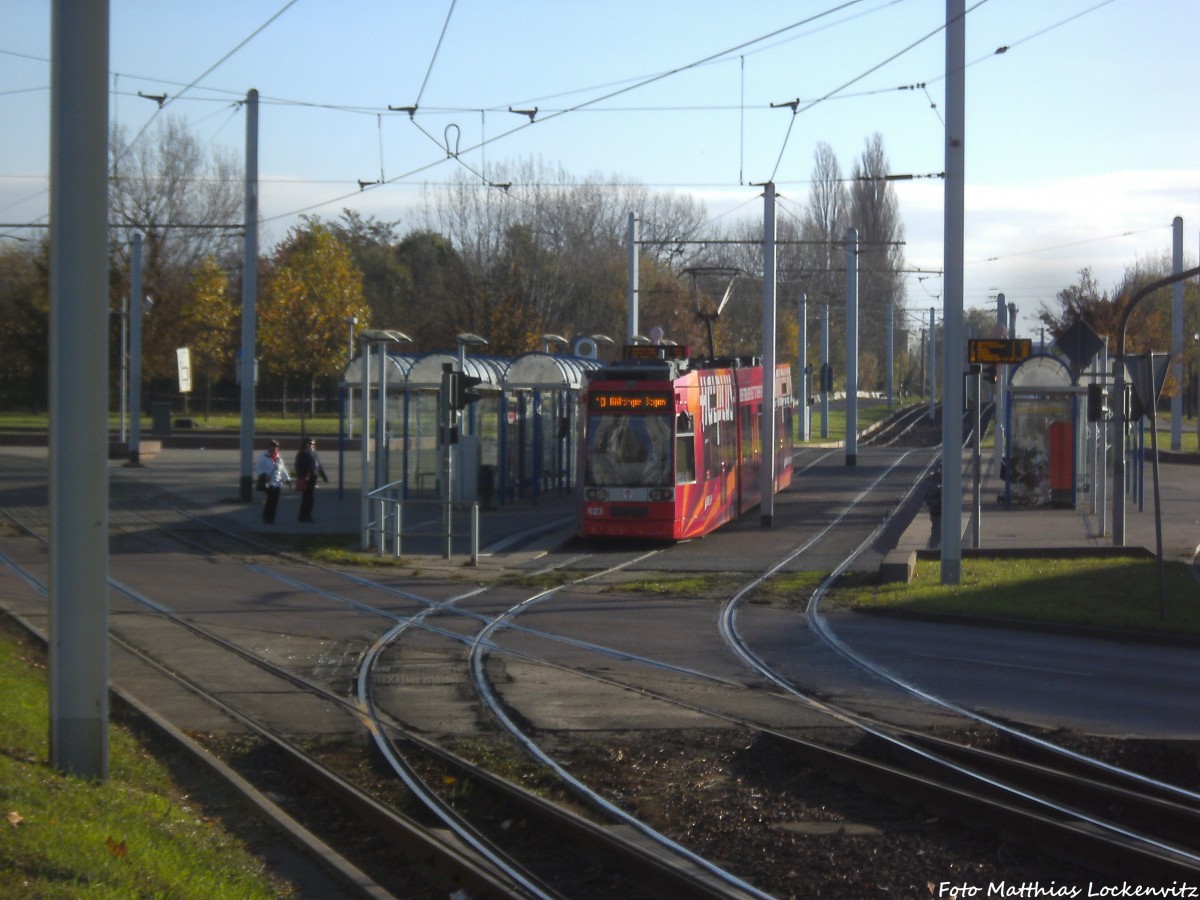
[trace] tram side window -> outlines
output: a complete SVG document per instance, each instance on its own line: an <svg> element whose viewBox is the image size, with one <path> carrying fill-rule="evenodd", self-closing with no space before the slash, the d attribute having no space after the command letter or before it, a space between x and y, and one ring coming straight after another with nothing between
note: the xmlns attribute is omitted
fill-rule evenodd
<svg viewBox="0 0 1200 900"><path fill-rule="evenodd" d="M682 413L677 417L675 449L676 484L687 484L696 482L694 418L686 413Z"/></svg>
<svg viewBox="0 0 1200 900"><path fill-rule="evenodd" d="M704 457L703 461L705 478L710 479L714 478L719 468L717 461L717 442L716 423L710 421L702 426L703 453Z"/></svg>
<svg viewBox="0 0 1200 900"><path fill-rule="evenodd" d="M754 418L754 414L751 407L744 405L740 407L741 449L741 462L745 464L751 460L754 454L753 437L754 433L752 429Z"/></svg>
<svg viewBox="0 0 1200 900"><path fill-rule="evenodd" d="M723 471L730 471L737 466L736 424L731 417L718 423L718 437L720 444L720 455Z"/></svg>

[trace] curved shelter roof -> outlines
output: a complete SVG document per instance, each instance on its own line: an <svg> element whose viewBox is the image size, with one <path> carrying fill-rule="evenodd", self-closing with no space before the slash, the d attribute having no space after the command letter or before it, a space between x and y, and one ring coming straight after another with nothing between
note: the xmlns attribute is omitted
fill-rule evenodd
<svg viewBox="0 0 1200 900"><path fill-rule="evenodd" d="M414 360L413 356L387 353L387 378L389 384L398 384L406 381ZM344 371L341 382L348 387L362 387L362 354L352 360ZM373 353L371 359L371 366L370 379L373 385L378 381L378 356Z"/></svg>
<svg viewBox="0 0 1200 900"><path fill-rule="evenodd" d="M510 364L505 375L504 384L505 389L576 390L581 389L585 372L602 367L603 363L586 357L556 355L538 351L528 353L515 358Z"/></svg>
<svg viewBox="0 0 1200 900"><path fill-rule="evenodd" d="M458 358L455 353L435 352L416 357L408 373L407 387L411 389L424 389L435 390L441 388L442 367L444 363L451 363L457 370ZM503 360L495 358L469 355L464 358L463 370L466 375L481 379L477 387L481 390L500 390L508 364Z"/></svg>
<svg viewBox="0 0 1200 900"><path fill-rule="evenodd" d="M1011 388L1053 388L1058 389L1070 387L1072 383L1072 376L1066 363L1059 358L1048 355L1034 355L1019 364L1013 370L1010 382Z"/></svg>

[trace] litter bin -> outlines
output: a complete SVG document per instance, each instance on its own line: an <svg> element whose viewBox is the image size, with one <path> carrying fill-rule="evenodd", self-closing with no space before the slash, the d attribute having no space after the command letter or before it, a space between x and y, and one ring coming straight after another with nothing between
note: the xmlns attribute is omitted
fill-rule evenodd
<svg viewBox="0 0 1200 900"><path fill-rule="evenodd" d="M171 432L171 406L170 402L155 402L151 404L152 433L156 435L169 435Z"/></svg>

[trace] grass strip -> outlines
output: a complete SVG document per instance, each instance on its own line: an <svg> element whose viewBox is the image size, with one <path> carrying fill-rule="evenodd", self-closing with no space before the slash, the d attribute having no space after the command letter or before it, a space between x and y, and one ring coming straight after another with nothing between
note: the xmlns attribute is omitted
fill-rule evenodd
<svg viewBox="0 0 1200 900"><path fill-rule="evenodd" d="M4 724L0 738L0 896L49 898L208 897L264 898L286 896L291 889L272 880L265 867L238 838L232 836L174 781L171 772L128 730L116 724L109 725L109 778L101 783L59 773L49 766L49 711L46 669L42 652L0 618L0 701Z"/></svg>
<svg viewBox="0 0 1200 900"><path fill-rule="evenodd" d="M1185 563L1165 562L1165 618L1160 611L1157 563L1154 559L1116 556L1067 558L964 557L959 585L941 585L938 560L919 561L912 583L879 584L877 579L854 579L837 585L826 598L831 605L865 610L897 611L930 615L970 616L1097 628L1117 631L1200 637L1200 588Z"/></svg>

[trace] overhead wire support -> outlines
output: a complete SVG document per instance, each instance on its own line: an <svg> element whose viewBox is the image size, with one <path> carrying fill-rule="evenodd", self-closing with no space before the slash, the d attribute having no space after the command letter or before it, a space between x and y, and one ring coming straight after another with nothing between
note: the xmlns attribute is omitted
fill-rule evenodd
<svg viewBox="0 0 1200 900"><path fill-rule="evenodd" d="M920 174L890 174L879 176L859 176L853 180L861 182L872 182L879 181L886 182L910 180L933 179L945 179L945 172L943 172Z"/></svg>

